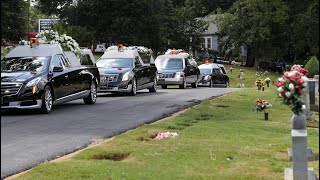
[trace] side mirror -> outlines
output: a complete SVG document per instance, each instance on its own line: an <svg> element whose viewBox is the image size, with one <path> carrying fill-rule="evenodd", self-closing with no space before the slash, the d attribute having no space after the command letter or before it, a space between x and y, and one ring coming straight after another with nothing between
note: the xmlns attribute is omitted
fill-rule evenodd
<svg viewBox="0 0 320 180"><path fill-rule="evenodd" d="M55 66L54 68L53 66L53 72L62 72L64 70L63 67L59 66Z"/></svg>
<svg viewBox="0 0 320 180"><path fill-rule="evenodd" d="M155 66L155 63L150 63L150 66Z"/></svg>

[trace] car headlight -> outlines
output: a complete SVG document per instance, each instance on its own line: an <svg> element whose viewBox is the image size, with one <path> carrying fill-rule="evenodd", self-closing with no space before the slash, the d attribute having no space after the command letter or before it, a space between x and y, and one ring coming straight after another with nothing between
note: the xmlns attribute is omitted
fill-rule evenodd
<svg viewBox="0 0 320 180"><path fill-rule="evenodd" d="M36 78L30 81L26 84L26 87L30 87L35 86L38 84L41 79L41 77L37 77L39 78Z"/></svg>
<svg viewBox="0 0 320 180"><path fill-rule="evenodd" d="M175 78L183 77L183 72L176 72L175 74Z"/></svg>
<svg viewBox="0 0 320 180"><path fill-rule="evenodd" d="M122 77L122 81L128 81L129 79L129 75L130 71L129 71L125 73L124 73Z"/></svg>
<svg viewBox="0 0 320 180"><path fill-rule="evenodd" d="M204 80L209 80L209 77L211 76L207 75L204 77Z"/></svg>

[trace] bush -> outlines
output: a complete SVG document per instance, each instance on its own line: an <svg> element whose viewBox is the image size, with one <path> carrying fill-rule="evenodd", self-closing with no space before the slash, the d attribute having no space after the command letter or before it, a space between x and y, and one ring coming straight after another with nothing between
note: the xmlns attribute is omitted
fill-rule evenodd
<svg viewBox="0 0 320 180"><path fill-rule="evenodd" d="M312 56L310 60L309 60L305 66L305 70L306 68L309 72L308 76L309 78L313 78L315 74L316 75L319 74L319 62L316 56Z"/></svg>

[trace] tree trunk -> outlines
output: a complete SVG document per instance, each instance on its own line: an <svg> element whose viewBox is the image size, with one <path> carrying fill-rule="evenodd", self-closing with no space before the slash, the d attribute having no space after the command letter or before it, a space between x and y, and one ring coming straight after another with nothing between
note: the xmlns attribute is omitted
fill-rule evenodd
<svg viewBox="0 0 320 180"><path fill-rule="evenodd" d="M249 67L253 67L255 63L255 58L253 49L250 47L248 47L247 52L246 66Z"/></svg>

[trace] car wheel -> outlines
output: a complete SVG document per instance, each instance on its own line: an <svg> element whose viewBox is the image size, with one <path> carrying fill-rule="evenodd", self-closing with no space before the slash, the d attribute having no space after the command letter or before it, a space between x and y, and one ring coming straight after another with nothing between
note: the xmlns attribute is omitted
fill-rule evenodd
<svg viewBox="0 0 320 180"><path fill-rule="evenodd" d="M51 112L53 104L53 97L51 88L49 86L45 86L44 91L42 97L42 101L41 110L40 108L41 113L47 114Z"/></svg>
<svg viewBox="0 0 320 180"><path fill-rule="evenodd" d="M197 86L197 82L191 84L192 88L197 88L198 84Z"/></svg>
<svg viewBox="0 0 320 180"><path fill-rule="evenodd" d="M85 104L95 104L97 97L97 86L94 80L91 82L90 90L90 94L87 96L89 97L83 98Z"/></svg>
<svg viewBox="0 0 320 180"><path fill-rule="evenodd" d="M136 80L134 77L132 80L132 88L130 93L128 94L131 96L135 96L137 92L137 87Z"/></svg>
<svg viewBox="0 0 320 180"><path fill-rule="evenodd" d="M160 86L164 89L167 89L167 85L162 85Z"/></svg>
<svg viewBox="0 0 320 180"><path fill-rule="evenodd" d="M179 88L182 89L186 89L187 86L186 81L184 78L183 83L182 85L179 85Z"/></svg>
<svg viewBox="0 0 320 180"><path fill-rule="evenodd" d="M229 86L229 82L227 80L225 83L225 88L228 88Z"/></svg>
<svg viewBox="0 0 320 180"><path fill-rule="evenodd" d="M152 93L157 91L157 86L156 88L157 84L157 81L155 76L153 85L150 89L149 87L149 92Z"/></svg>
<svg viewBox="0 0 320 180"><path fill-rule="evenodd" d="M214 86L213 80L210 80L209 87L211 88L215 87Z"/></svg>

